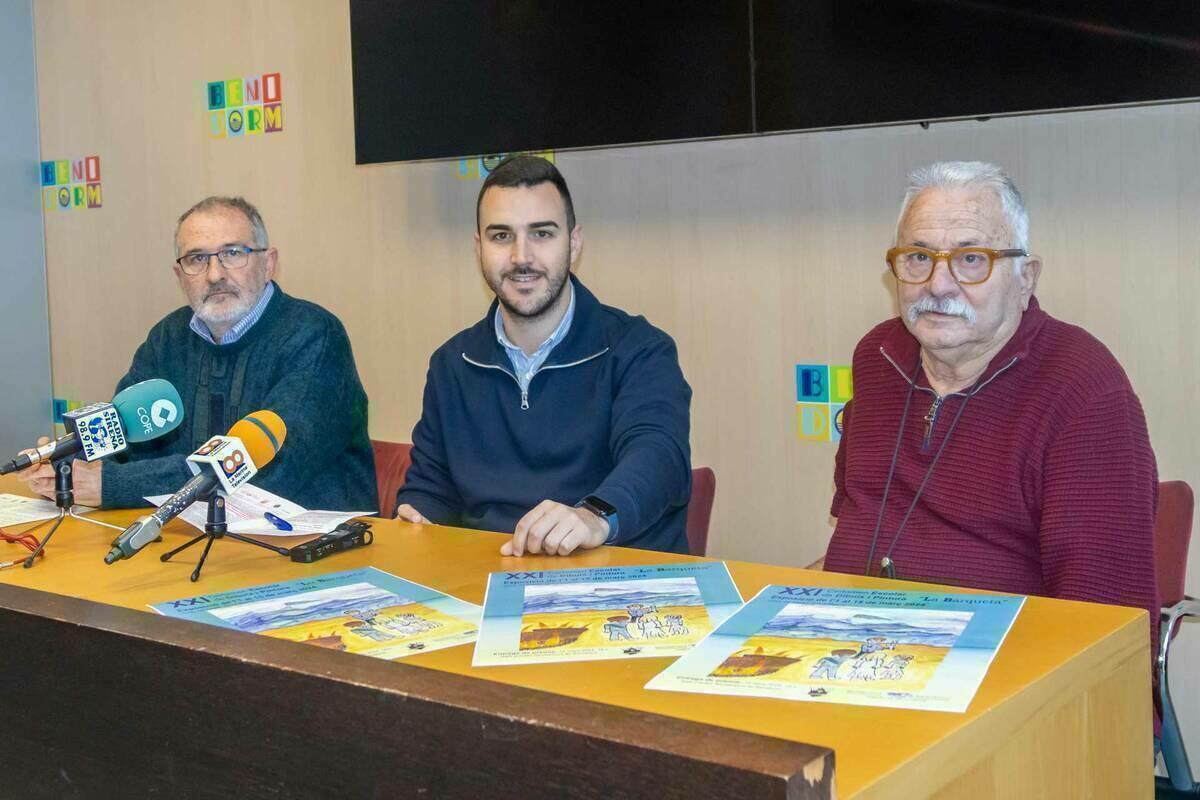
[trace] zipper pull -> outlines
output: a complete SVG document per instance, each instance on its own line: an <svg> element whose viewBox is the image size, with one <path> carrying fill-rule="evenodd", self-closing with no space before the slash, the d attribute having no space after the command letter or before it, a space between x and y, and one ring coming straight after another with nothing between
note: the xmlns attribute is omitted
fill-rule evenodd
<svg viewBox="0 0 1200 800"><path fill-rule="evenodd" d="M930 449L933 430L939 409L943 399L941 396L937 396L924 418L925 424L924 436L921 448L922 452L926 452Z"/></svg>
<svg viewBox="0 0 1200 800"><path fill-rule="evenodd" d="M523 389L521 393L521 410L528 410L529 406L528 397L528 389Z"/></svg>

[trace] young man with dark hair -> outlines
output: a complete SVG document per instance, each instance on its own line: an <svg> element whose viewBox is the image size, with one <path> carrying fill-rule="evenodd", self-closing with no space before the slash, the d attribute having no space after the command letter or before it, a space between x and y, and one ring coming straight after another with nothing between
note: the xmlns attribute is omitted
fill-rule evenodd
<svg viewBox="0 0 1200 800"><path fill-rule="evenodd" d="M519 156L502 161L483 184L477 203L476 253L481 273L496 297L485 319L454 336L433 354L427 378L422 416L414 431L412 463L398 497L398 516L411 522L449 524L515 533L500 551L505 555L558 554L609 544L686 553L685 520L690 491L689 410L691 391L682 374L673 340L646 320L602 304L571 273L581 254L583 238L565 181L554 165L542 158Z"/></svg>

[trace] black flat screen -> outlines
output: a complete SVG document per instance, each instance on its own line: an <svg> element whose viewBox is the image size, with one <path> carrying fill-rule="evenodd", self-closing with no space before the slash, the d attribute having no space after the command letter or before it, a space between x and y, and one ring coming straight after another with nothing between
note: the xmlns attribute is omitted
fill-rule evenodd
<svg viewBox="0 0 1200 800"><path fill-rule="evenodd" d="M523 150L561 149L1163 101L1200 97L1200 1L1122 2L1118 0L749 0L606 2L598 0L350 0L357 162L364 163L458 157Z"/></svg>
<svg viewBox="0 0 1200 800"><path fill-rule="evenodd" d="M822 0L815 2L754 0L754 34L756 57L757 131L766 132L1039 111L1200 97L1200 2L1143 2L1040 0L989 2L965 0Z"/></svg>
<svg viewBox="0 0 1200 800"><path fill-rule="evenodd" d="M703 2L593 2L586 0L352 0L351 7L357 163L450 157L534 149L556 149L744 134L753 132L749 52L749 8L746 0L715 0Z"/></svg>

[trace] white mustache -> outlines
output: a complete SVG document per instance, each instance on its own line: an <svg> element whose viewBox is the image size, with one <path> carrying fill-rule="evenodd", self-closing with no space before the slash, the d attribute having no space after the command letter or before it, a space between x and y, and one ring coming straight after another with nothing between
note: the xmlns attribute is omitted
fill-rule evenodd
<svg viewBox="0 0 1200 800"><path fill-rule="evenodd" d="M960 298L937 298L927 295L920 298L909 306L906 313L909 321L915 323L921 314L932 312L950 316L957 316L962 318L970 325L974 325L976 321L976 314L975 309Z"/></svg>

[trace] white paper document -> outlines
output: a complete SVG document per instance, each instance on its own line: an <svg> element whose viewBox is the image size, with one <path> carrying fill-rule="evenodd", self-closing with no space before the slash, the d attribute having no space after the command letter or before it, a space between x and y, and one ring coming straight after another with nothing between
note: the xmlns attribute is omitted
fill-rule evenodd
<svg viewBox="0 0 1200 800"><path fill-rule="evenodd" d="M0 494L0 527L18 525L56 518L59 514L59 510L53 501L10 494ZM90 507L76 506L75 511L80 514L96 510Z"/></svg>
<svg viewBox="0 0 1200 800"><path fill-rule="evenodd" d="M377 511L336 511L308 510L299 505L248 483L226 499L226 519L229 532L259 536L293 536L318 535L331 531L343 522L358 517L375 515ZM195 502L182 512L178 518L203 531L207 520L207 502ZM287 523L291 530L282 530L264 517L267 512ZM171 495L146 496L145 499L159 507Z"/></svg>

